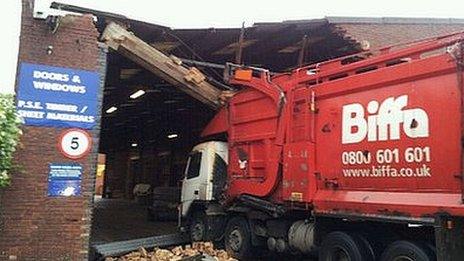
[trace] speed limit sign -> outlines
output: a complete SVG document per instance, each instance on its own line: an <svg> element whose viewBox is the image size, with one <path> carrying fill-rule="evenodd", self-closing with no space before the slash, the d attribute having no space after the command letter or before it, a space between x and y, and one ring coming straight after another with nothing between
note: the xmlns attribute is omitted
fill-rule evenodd
<svg viewBox="0 0 464 261"><path fill-rule="evenodd" d="M79 129L70 129L65 131L60 135L59 142L58 146L63 155L71 159L78 159L86 156L89 152L92 146L92 140L90 135L86 131Z"/></svg>

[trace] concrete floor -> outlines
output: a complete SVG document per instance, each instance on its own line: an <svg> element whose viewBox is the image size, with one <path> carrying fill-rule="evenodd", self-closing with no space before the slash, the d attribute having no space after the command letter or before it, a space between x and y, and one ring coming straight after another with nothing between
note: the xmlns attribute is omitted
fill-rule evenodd
<svg viewBox="0 0 464 261"><path fill-rule="evenodd" d="M133 201L122 199L106 199L96 198L93 219L91 240L91 244L95 244L104 243L122 240L126 240L165 234L175 233L177 230L177 222L173 221L167 222L151 222L147 220L147 215L146 206L143 206Z"/></svg>
<svg viewBox="0 0 464 261"><path fill-rule="evenodd" d="M147 220L146 207L139 204L133 201L122 199L107 199L95 198L95 205L91 240L91 244L98 244L124 240L134 239L177 232L177 222L173 221L167 222L151 222ZM257 260L280 260L285 259L289 261L297 261L305 260L312 261L316 260L306 257L300 257L285 255L273 255L268 253L255 259Z"/></svg>

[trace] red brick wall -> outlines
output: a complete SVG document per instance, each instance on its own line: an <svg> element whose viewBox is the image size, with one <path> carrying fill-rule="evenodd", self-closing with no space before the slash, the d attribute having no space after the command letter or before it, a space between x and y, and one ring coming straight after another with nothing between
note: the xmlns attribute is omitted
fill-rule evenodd
<svg viewBox="0 0 464 261"><path fill-rule="evenodd" d="M94 147L91 154L83 159L78 161L84 168L82 184L82 196L69 198L53 198L47 197L47 186L48 162L72 162L60 154L56 146L58 136L62 130L54 128L23 126L24 134L21 140L21 146L17 152L15 162L21 166L21 171L14 173L11 186L4 190L0 191L0 260L10 259L25 260L87 260L88 243L90 228L92 198L94 191L94 183L99 127L91 131L94 141ZM93 24L92 16L69 16L65 18L56 33L52 34L43 20L33 20L32 15L32 1L23 0L23 8L21 32L19 62L25 62L75 68L79 69L97 71L101 68L99 61L100 50L97 43L98 33ZM53 46L53 53L49 56L46 51L48 46Z"/></svg>
<svg viewBox="0 0 464 261"><path fill-rule="evenodd" d="M383 23L348 23L344 24L336 24L336 27L346 36L358 42L365 40L369 41L371 50L375 50L386 46L410 42L416 40L453 33L455 32L464 31L464 24L405 24Z"/></svg>

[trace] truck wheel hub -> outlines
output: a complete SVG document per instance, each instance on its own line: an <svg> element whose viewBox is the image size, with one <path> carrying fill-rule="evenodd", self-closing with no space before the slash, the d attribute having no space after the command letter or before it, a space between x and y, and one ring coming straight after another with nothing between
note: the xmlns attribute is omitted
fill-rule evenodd
<svg viewBox="0 0 464 261"><path fill-rule="evenodd" d="M343 261L349 261L351 260L348 254L344 249L339 248L335 250L333 256L334 254L334 259L332 260Z"/></svg>
<svg viewBox="0 0 464 261"><path fill-rule="evenodd" d="M203 240L204 234L204 228L202 224L200 223L195 223L193 227L192 228L191 235L193 240L198 241Z"/></svg>
<svg viewBox="0 0 464 261"><path fill-rule="evenodd" d="M243 238L239 230L237 229L233 229L229 235L229 245L233 251L240 251L242 245L243 239Z"/></svg>

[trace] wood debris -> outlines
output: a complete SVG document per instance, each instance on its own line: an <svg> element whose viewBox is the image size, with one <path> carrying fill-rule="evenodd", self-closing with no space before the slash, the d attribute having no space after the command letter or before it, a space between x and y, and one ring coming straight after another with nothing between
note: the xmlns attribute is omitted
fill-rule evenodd
<svg viewBox="0 0 464 261"><path fill-rule="evenodd" d="M237 260L231 257L225 250L219 250L215 249L212 242L195 242L191 245L181 246L177 246L169 250L167 249L161 249L157 248L152 251L147 251L145 248L141 247L136 251L125 255L120 257L107 257L104 261L196 261L205 260L228 261L233 261Z"/></svg>

